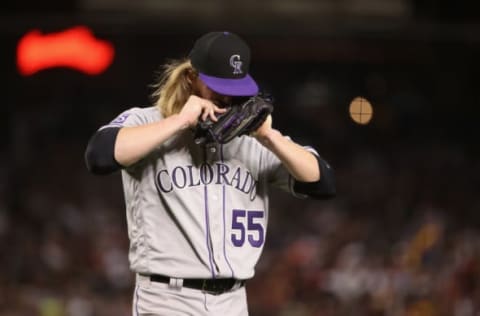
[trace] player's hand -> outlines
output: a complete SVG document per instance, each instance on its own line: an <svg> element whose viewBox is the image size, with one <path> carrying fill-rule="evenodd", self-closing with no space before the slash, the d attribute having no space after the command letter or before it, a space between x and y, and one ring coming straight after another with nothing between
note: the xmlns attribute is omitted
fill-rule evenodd
<svg viewBox="0 0 480 316"><path fill-rule="evenodd" d="M227 109L220 108L212 102L194 95L191 95L188 99L184 106L179 114L182 118L186 120L188 127L192 127L196 125L199 119L205 121L208 117L213 121L217 121L216 113L224 113Z"/></svg>
<svg viewBox="0 0 480 316"><path fill-rule="evenodd" d="M271 130L273 130L272 125L272 115L268 115L264 122L263 123L257 130L252 133L252 136L260 140L266 137Z"/></svg>
<svg viewBox="0 0 480 316"><path fill-rule="evenodd" d="M260 143L268 148L272 146L273 142L272 142L274 138L279 138L277 137L282 135L281 134L277 129L272 128L272 117L270 114L265 121L256 131L251 134L251 136L255 137Z"/></svg>

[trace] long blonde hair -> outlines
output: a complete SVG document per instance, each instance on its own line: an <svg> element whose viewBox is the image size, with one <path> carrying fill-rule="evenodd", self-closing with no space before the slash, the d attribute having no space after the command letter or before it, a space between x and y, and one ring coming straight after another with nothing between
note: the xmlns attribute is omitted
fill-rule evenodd
<svg viewBox="0 0 480 316"><path fill-rule="evenodd" d="M197 71L192 66L189 59L183 59L181 60L172 60L163 65L162 70L163 70L158 81L151 86L155 89L152 95L154 101L154 105L158 107L164 118L180 112L189 97L192 93L192 80L198 76Z"/></svg>

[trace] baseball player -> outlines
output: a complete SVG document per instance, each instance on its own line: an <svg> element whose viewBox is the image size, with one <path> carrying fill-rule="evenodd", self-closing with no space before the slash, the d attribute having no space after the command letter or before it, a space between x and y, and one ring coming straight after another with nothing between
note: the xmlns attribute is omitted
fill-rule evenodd
<svg viewBox="0 0 480 316"><path fill-rule="evenodd" d="M245 285L254 275L254 269L264 247L269 215L268 189L272 184L298 197L329 198L335 195L334 175L330 166L313 148L301 146L272 127L272 115L264 116L254 129L225 142L215 140L199 144L195 139L195 132L200 122L210 121L213 125L234 106L235 99L259 95L259 87L249 74L250 48L238 35L228 32L211 32L197 39L187 59L174 61L166 65L155 92L156 102L153 106L130 108L96 131L89 142L85 154L87 167L93 174L108 174L121 169L129 239L129 262L136 279L132 310L133 315L202 315L241 316L248 315Z"/></svg>

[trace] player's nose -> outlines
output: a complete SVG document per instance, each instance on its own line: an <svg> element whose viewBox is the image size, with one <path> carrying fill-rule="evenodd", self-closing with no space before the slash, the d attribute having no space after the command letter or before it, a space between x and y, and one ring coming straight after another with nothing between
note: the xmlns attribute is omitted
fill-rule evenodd
<svg viewBox="0 0 480 316"><path fill-rule="evenodd" d="M214 97L214 103L218 106L222 108L230 106L232 101L232 97L218 94L217 93Z"/></svg>

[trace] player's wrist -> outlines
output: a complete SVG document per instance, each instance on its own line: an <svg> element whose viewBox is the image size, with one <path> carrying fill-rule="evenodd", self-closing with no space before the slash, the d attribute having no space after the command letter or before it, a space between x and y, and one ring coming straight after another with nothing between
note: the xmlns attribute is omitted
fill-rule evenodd
<svg viewBox="0 0 480 316"><path fill-rule="evenodd" d="M175 121L178 126L179 131L180 130L184 130L190 127L191 126L191 122L190 121L186 115L181 115L181 113L177 113L179 114L174 114L169 118Z"/></svg>
<svg viewBox="0 0 480 316"><path fill-rule="evenodd" d="M262 130L261 133L255 133L254 136L260 143L268 148L270 148L278 137L282 137L282 134L278 130L271 128L266 130Z"/></svg>

